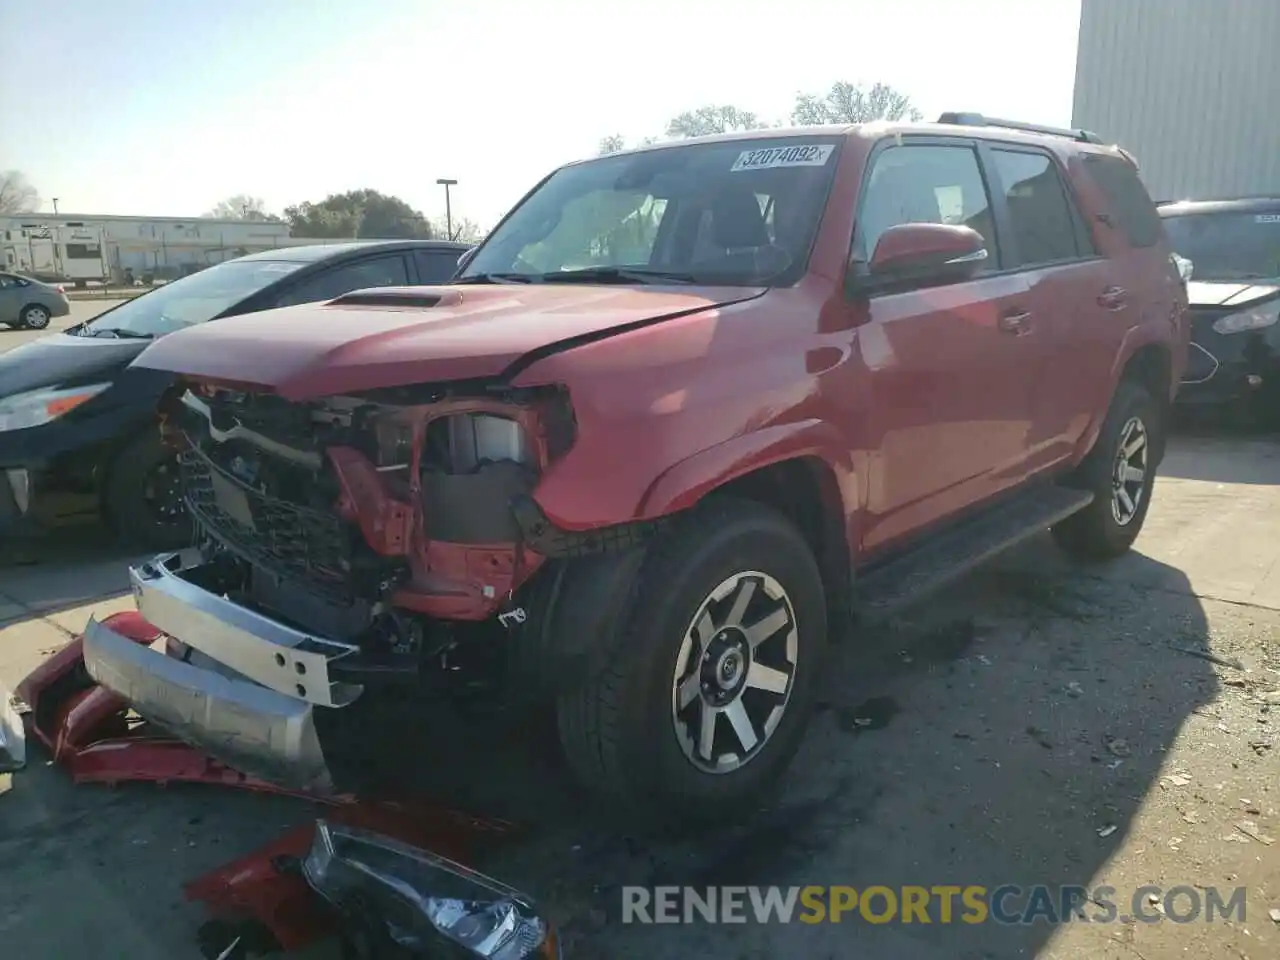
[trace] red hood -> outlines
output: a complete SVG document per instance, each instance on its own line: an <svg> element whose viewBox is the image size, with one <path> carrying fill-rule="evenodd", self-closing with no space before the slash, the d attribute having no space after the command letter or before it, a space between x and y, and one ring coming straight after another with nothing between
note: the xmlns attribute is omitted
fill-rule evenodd
<svg viewBox="0 0 1280 960"><path fill-rule="evenodd" d="M352 293L332 303L307 304L217 320L162 337L140 355L133 365L181 374L269 388L294 401L386 387L497 376L530 351L637 323L680 315L751 298L762 292L761 288L641 288L544 284L510 285L389 288L361 292L362 305L342 304ZM440 297L434 306L369 305L366 296Z"/></svg>

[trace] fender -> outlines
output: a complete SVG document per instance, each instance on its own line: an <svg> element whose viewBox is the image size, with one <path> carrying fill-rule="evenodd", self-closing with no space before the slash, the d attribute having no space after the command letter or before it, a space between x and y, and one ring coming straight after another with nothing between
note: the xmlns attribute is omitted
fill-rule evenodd
<svg viewBox="0 0 1280 960"><path fill-rule="evenodd" d="M1110 407L1111 400L1117 390L1125 367L1138 351L1147 346L1159 346L1173 352L1174 344L1170 342L1167 325L1160 321L1151 320L1131 327L1125 334L1114 360L1108 379L1108 391L1105 397L1105 402L1098 405L1093 418L1082 435L1072 463L1079 463L1093 447ZM1177 387L1177 370L1176 365L1171 372L1170 396L1164 399L1171 403Z"/></svg>
<svg viewBox="0 0 1280 960"><path fill-rule="evenodd" d="M692 506L707 494L731 480L772 464L805 456L816 456L832 468L836 476L846 528L857 509L857 481L849 445L831 423L816 418L771 426L735 437L705 449L673 465L658 476L643 497L636 514L636 520L654 519Z"/></svg>

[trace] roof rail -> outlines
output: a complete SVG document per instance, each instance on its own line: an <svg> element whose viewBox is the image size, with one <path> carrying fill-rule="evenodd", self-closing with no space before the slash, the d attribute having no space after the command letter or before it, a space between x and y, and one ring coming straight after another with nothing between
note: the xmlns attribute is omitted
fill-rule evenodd
<svg viewBox="0 0 1280 960"><path fill-rule="evenodd" d="M987 117L979 113L947 112L941 115L937 122L943 124L982 127L994 127L1030 133L1064 137L1081 142L1096 144L1106 143L1099 136L1087 130L1062 128Z"/></svg>

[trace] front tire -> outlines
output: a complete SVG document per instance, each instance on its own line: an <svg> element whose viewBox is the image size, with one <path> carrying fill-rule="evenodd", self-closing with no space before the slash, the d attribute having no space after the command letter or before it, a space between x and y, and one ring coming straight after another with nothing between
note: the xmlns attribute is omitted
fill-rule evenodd
<svg viewBox="0 0 1280 960"><path fill-rule="evenodd" d="M581 782L641 826L661 829L713 820L722 823L751 811L791 762L811 714L826 638L826 604L817 562L800 532L779 513L753 502L726 500L697 508L653 541L611 649L613 660L581 688L561 697L557 708L560 736L569 764Z"/></svg>
<svg viewBox="0 0 1280 960"><path fill-rule="evenodd" d="M162 444L157 431L141 434L125 445L110 464L103 492L103 502L107 517L118 537L126 543L143 549L162 550L179 549L191 545L194 539L193 526L181 498L181 486L176 452Z"/></svg>
<svg viewBox="0 0 1280 960"><path fill-rule="evenodd" d="M24 307L19 316L20 327L27 329L38 330L47 328L51 320L51 315L48 309L35 303Z"/></svg>
<svg viewBox="0 0 1280 960"><path fill-rule="evenodd" d="M1164 420L1161 409L1149 392L1135 382L1123 381L1119 386L1095 445L1078 469L1073 484L1094 492L1095 498L1089 506L1054 527L1052 532L1060 547L1070 556L1084 560L1101 560L1113 558L1128 551L1141 530L1150 504Z"/></svg>

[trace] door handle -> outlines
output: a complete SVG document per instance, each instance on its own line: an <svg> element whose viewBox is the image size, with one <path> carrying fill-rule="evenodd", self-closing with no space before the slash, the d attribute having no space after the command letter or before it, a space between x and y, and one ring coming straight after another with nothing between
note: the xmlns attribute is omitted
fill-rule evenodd
<svg viewBox="0 0 1280 960"><path fill-rule="evenodd" d="M1001 331L1019 336L1030 332L1032 314L1026 311L1003 314L999 319L998 324Z"/></svg>
<svg viewBox="0 0 1280 960"><path fill-rule="evenodd" d="M1123 309L1127 306L1127 291L1120 287L1112 286L1105 289L1097 298L1098 304L1107 310L1116 311Z"/></svg>

